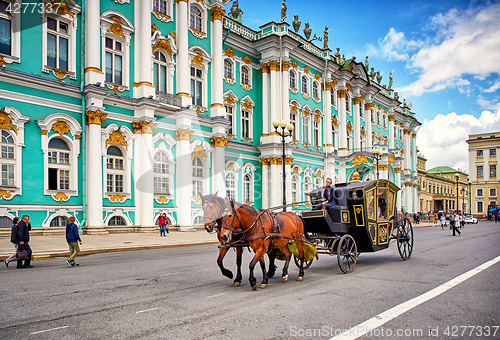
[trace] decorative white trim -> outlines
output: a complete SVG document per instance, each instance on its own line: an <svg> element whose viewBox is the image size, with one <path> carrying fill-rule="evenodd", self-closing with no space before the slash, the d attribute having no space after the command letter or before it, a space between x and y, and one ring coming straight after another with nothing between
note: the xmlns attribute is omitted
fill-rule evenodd
<svg viewBox="0 0 500 340"><path fill-rule="evenodd" d="M11 33L12 31L11 40L11 55L9 56L3 55L4 61L9 64L14 63L12 62L19 63L21 62L20 46L21 48L21 32L20 28L21 18L21 11L15 12L14 10L11 16ZM16 3L22 6L22 0L3 0L12 4Z"/></svg>
<svg viewBox="0 0 500 340"><path fill-rule="evenodd" d="M206 6L202 1L202 5L199 4L198 1L190 0L187 7L188 17L188 28L194 36L200 39L203 39L207 37L207 10ZM201 31L198 31L192 28L190 24L191 10L191 6L194 6L198 8L201 12Z"/></svg>
<svg viewBox="0 0 500 340"><path fill-rule="evenodd" d="M117 216L121 217L125 220L126 226L132 226L133 224L133 223L129 216L125 214L124 214L123 210L119 209L115 209L110 215L106 216L105 220L103 221L105 226L108 226L108 224L111 218L115 216Z"/></svg>
<svg viewBox="0 0 500 340"><path fill-rule="evenodd" d="M211 173L210 168L211 170L211 157L212 147L207 141L195 140L190 143L190 153L191 155L197 146L202 146L208 158L201 157L197 157L202 161L204 172L203 170L204 175L203 182L203 192L207 194L210 190ZM192 202L198 205L201 204L201 199L197 196L192 197ZM192 162L193 158L192 156L190 162L191 165L191 169L188 170L192 172ZM183 169L183 171L187 171L187 169Z"/></svg>

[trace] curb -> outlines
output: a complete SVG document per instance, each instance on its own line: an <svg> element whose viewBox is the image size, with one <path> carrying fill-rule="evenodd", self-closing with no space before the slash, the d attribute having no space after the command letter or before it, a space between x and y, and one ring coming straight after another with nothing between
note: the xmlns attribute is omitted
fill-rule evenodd
<svg viewBox="0 0 500 340"><path fill-rule="evenodd" d="M98 249L84 250L79 252L77 256L85 256L94 254L107 253L127 251L131 251L153 249L171 248L203 245L216 244L220 243L217 241L207 241L209 242L189 243L174 244L164 245L140 246L133 247L111 248ZM69 257L69 251L61 251L63 252L40 253L32 255L32 259L35 260L51 258L64 257ZM0 256L0 261L6 259L10 256Z"/></svg>

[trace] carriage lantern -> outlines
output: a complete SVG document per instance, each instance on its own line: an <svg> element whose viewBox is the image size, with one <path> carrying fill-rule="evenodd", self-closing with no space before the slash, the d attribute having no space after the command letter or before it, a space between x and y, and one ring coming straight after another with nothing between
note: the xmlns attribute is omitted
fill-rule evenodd
<svg viewBox="0 0 500 340"><path fill-rule="evenodd" d="M379 178L379 161L382 157L382 151L377 147L372 149L372 153L376 161L377 170L376 175L377 173L377 181Z"/></svg>
<svg viewBox="0 0 500 340"><path fill-rule="evenodd" d="M272 123L275 129L275 133L282 137L282 164L283 170L282 168L283 178L283 211L286 211L286 181L285 160L286 157L285 152L285 137L290 136L294 128L293 124L287 124L287 122L283 120L284 121L273 120ZM278 127L281 127L281 132L278 131ZM289 132L284 132L286 128Z"/></svg>

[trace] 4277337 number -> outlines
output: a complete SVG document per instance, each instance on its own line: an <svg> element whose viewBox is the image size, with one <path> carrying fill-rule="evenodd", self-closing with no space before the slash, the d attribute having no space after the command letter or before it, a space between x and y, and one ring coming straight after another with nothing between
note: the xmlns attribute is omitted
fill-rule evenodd
<svg viewBox="0 0 500 340"><path fill-rule="evenodd" d="M443 333L444 335L452 337L475 336L480 337L495 337L496 334L500 326L447 326Z"/></svg>
<svg viewBox="0 0 500 340"><path fill-rule="evenodd" d="M42 3L44 2L36 3L20 3L17 2L13 3L9 3L5 10L11 14L35 13L39 13L41 14L46 13L50 14L57 13L59 9L62 4L61 2L57 3Z"/></svg>

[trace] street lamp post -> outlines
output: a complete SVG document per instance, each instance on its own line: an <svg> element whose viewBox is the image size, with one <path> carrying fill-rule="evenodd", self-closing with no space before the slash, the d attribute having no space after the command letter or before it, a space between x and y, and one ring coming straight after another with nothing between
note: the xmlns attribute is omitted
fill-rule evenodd
<svg viewBox="0 0 500 340"><path fill-rule="evenodd" d="M379 180L379 161L382 157L382 151L378 148L373 148L372 151L373 157L375 158L376 162L377 172L376 170L377 180Z"/></svg>
<svg viewBox="0 0 500 340"><path fill-rule="evenodd" d="M459 182L459 175L457 174L455 175L457 186L457 192L456 205L456 209L454 210L458 210L459 204L459 186L458 188Z"/></svg>
<svg viewBox="0 0 500 340"><path fill-rule="evenodd" d="M462 188L461 193L462 191L462 213L465 214L465 200L464 195L465 197L465 190L466 192L465 188Z"/></svg>
<svg viewBox="0 0 500 340"><path fill-rule="evenodd" d="M282 166L283 188L283 211L286 211L286 178L285 161L286 157L285 150L285 137L290 136L292 131L293 131L294 127L293 125L289 124L285 121L274 120L272 123L275 129L275 133L280 136L281 136L282 140ZM278 131L278 127L281 127L281 132ZM286 128L288 132L285 131Z"/></svg>
<svg viewBox="0 0 500 340"><path fill-rule="evenodd" d="M469 215L471 215L471 186L472 182L470 181L468 181L469 191L468 190L469 202Z"/></svg>

